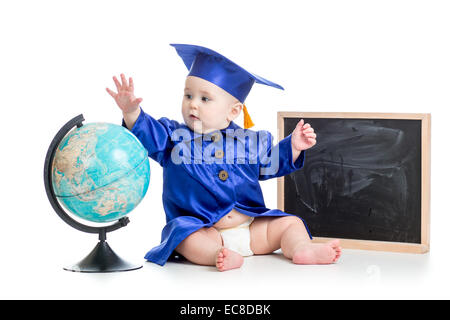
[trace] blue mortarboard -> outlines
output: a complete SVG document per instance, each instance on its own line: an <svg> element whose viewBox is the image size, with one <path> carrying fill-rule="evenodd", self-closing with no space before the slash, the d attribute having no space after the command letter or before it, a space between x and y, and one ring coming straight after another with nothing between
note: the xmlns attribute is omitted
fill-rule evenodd
<svg viewBox="0 0 450 320"><path fill-rule="evenodd" d="M194 45L182 44L171 44L176 50L179 56L181 57L189 72L188 76L195 76L208 81L220 87L243 103L248 95L254 83L258 83L284 90L281 86L277 84L249 72L227 58L212 50L204 47ZM249 118L247 110L244 105L244 116Z"/></svg>

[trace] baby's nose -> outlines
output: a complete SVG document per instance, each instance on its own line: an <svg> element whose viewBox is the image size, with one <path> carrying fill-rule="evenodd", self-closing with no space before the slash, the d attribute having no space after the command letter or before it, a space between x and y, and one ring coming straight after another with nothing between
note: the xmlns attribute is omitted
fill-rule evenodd
<svg viewBox="0 0 450 320"><path fill-rule="evenodd" d="M192 100L191 100L190 104L190 108L193 109L198 109L198 107L196 103Z"/></svg>

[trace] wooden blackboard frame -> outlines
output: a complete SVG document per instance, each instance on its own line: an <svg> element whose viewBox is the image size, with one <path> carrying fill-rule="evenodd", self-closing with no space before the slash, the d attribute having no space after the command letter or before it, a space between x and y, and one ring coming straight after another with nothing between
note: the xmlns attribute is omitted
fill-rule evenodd
<svg viewBox="0 0 450 320"><path fill-rule="evenodd" d="M431 151L431 114L427 113L369 113L347 112L288 112L282 111L277 113L278 133L278 140L284 139L284 119L287 118L324 118L347 119L388 119L417 120L421 120L421 179L422 183L421 188L421 243L408 243L381 241L346 239L341 239L342 248L353 249L370 250L411 253L425 253L429 251L430 243L430 171L431 161L430 157ZM279 209L284 211L284 177L277 178L277 204ZM320 243L325 242L330 240L330 238L320 237L314 237L313 242Z"/></svg>

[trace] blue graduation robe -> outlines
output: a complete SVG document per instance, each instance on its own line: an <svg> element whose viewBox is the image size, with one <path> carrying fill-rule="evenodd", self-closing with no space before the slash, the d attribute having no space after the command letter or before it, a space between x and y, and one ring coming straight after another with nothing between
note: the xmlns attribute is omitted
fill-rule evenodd
<svg viewBox="0 0 450 320"><path fill-rule="evenodd" d="M162 197L167 223L163 229L160 244L152 249L145 255L145 259L163 266L180 242L192 233L202 228L212 226L233 209L251 217L274 216L286 216L291 215L277 209L269 209L265 207L262 191L258 181L283 176L301 168L304 162L305 155L303 150L295 163L292 158L291 135L283 139L276 146L272 146L272 137L268 131L248 132L231 122L228 128L209 134L202 135L194 132L185 125L164 117L158 120L145 113L141 107L141 112L131 131L141 142L148 151L150 157L163 167L163 193ZM276 155L275 151L279 152L279 160L270 158ZM236 132L244 133L248 136L236 134ZM126 127L124 120L121 125ZM279 163L278 167L272 164Z"/></svg>

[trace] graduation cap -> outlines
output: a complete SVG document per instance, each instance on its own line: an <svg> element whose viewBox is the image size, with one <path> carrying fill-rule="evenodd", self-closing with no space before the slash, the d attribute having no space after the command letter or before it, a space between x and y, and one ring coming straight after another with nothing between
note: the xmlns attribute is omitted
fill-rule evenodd
<svg viewBox="0 0 450 320"><path fill-rule="evenodd" d="M176 50L179 56L181 57L189 72L188 76L195 76L211 82L224 90L243 103L248 95L254 83L262 84L274 87L283 90L285 89L277 84L247 71L238 65L222 55L210 49L200 46L184 44L171 44ZM245 104L243 108L244 114L244 128L249 128L254 125L248 113Z"/></svg>

